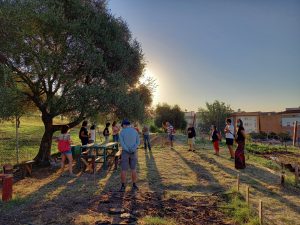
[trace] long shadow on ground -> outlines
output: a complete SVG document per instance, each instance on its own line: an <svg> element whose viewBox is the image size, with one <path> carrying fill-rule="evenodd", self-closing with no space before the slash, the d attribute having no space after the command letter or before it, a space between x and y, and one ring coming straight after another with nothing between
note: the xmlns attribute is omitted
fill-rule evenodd
<svg viewBox="0 0 300 225"><path fill-rule="evenodd" d="M248 170L250 169L240 170L241 174L240 178L242 182L247 184L249 185L257 191L260 192L269 197L275 198L276 199L283 204L287 206L292 210L297 213L300 213L300 206L295 204L282 196L282 195L279 194L271 191L258 181L266 182L270 182L260 175L264 173L269 173L270 177L274 180L278 179L275 175L260 168L256 167L252 164L250 167L252 171ZM201 158L211 164L216 166L221 170L233 176L234 176L238 173L236 171L225 166L218 162L214 159L210 158L203 154L200 154Z"/></svg>

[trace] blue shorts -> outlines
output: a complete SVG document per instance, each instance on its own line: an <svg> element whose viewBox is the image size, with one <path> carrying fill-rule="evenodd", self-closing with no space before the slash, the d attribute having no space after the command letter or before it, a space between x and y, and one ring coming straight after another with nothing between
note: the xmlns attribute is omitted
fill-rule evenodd
<svg viewBox="0 0 300 225"><path fill-rule="evenodd" d="M70 150L60 153L66 155L72 154L72 151Z"/></svg>
<svg viewBox="0 0 300 225"><path fill-rule="evenodd" d="M174 135L168 135L169 140L172 141L174 140Z"/></svg>
<svg viewBox="0 0 300 225"><path fill-rule="evenodd" d="M123 149L121 156L121 170L123 171L127 171L130 166L131 171L136 169L137 159L137 153L136 151L132 153L129 153L124 150Z"/></svg>

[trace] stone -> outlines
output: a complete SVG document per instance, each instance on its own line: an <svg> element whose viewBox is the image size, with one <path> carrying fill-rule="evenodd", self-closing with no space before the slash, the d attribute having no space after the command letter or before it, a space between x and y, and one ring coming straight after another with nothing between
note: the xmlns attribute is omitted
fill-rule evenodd
<svg viewBox="0 0 300 225"><path fill-rule="evenodd" d="M119 214L124 213L125 210L121 208L110 208L109 210L109 214Z"/></svg>

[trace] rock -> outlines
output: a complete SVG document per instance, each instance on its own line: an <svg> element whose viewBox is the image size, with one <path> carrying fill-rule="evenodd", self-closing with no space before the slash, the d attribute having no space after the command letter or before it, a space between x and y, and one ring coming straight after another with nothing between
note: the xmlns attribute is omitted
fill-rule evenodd
<svg viewBox="0 0 300 225"><path fill-rule="evenodd" d="M96 220L95 225L111 225L111 222L108 220L104 220L106 221L97 221Z"/></svg>
<svg viewBox="0 0 300 225"><path fill-rule="evenodd" d="M121 208L110 208L109 210L109 214L120 214L125 212L125 210Z"/></svg>
<svg viewBox="0 0 300 225"><path fill-rule="evenodd" d="M121 219L127 219L131 221L132 222L136 220L136 217L133 215L129 213L122 213L120 216Z"/></svg>

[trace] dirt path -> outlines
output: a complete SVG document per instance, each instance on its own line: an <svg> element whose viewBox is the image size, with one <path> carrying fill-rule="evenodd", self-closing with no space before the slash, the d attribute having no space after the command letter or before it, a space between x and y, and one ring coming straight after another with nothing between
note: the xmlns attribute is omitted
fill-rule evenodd
<svg viewBox="0 0 300 225"><path fill-rule="evenodd" d="M95 177L89 174L77 174L77 178L60 177L57 172L47 169L40 169L34 172L32 177L17 182L14 186L14 200L8 204L0 203L0 224L123 224L147 224L146 217L162 217L169 224L232 224L231 220L224 215L221 209L223 201L218 194L232 187L235 183L235 179L238 172L233 166L233 161L228 160L227 151L221 149L221 157L213 156L211 149L199 149L194 153L188 152L183 139L178 139L174 151L167 146L161 146L164 142L159 137L152 141L154 146L151 152L139 148L138 174L139 178L138 185L140 189L137 193L132 193L130 189L130 179L128 175L128 185L125 194L118 192L120 185L119 171L109 170L105 171L99 168ZM251 204L256 204L259 199L263 199L268 217L276 224L300 224L300 194L297 190L283 189L278 185L279 176L250 160L246 169L240 174L243 191L245 183L251 186Z"/></svg>

